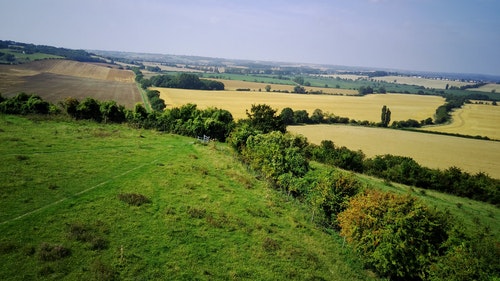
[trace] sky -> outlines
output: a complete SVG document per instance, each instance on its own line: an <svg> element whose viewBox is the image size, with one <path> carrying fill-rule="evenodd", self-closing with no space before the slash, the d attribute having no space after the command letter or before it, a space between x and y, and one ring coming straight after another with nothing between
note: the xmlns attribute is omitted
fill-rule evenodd
<svg viewBox="0 0 500 281"><path fill-rule="evenodd" d="M388 69L500 75L500 0L273 0L52 0L0 0L0 40L8 40L76 49L83 49L205 56L222 58L374 67Z"/></svg>

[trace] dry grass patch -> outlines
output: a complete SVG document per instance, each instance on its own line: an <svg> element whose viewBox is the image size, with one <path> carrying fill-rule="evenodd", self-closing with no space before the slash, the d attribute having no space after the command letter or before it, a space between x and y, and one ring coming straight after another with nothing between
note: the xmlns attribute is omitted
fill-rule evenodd
<svg viewBox="0 0 500 281"><path fill-rule="evenodd" d="M336 146L344 146L353 150L362 150L369 157L388 154L412 157L420 164L427 167L444 169L455 166L471 173L484 172L495 178L500 178L500 171L498 163L500 156L500 142L461 138L449 136L428 134L390 129L335 125L310 125L306 126L288 126L289 131L306 136L311 143L319 144L323 140L332 140Z"/></svg>
<svg viewBox="0 0 500 281"><path fill-rule="evenodd" d="M208 91L156 88L152 89L160 91L160 97L165 100L167 107L178 107L188 103L197 104L199 108L215 107L229 110L235 119L246 118L246 110L250 109L252 104L267 104L280 112L284 107L289 107L295 110L307 110L310 115L314 110L319 108L325 113L329 113L358 120L366 120L379 123L382 105L387 105L392 111L392 120L403 120L412 119L421 120L433 116L437 107L444 104L444 98L435 96L425 96L401 94L392 94L370 95L359 97L324 95L312 95L257 92L219 91Z"/></svg>
<svg viewBox="0 0 500 281"><path fill-rule="evenodd" d="M452 114L452 122L446 125L429 127L423 128L423 130L450 133L455 133L474 136L486 136L492 139L500 140L500 106L495 106L488 104L465 104L462 108L455 110Z"/></svg>

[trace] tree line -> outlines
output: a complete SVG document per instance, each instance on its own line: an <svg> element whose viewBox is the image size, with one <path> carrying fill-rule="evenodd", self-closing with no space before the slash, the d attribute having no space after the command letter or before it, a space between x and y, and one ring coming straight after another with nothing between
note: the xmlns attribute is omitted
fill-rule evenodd
<svg viewBox="0 0 500 281"><path fill-rule="evenodd" d="M61 111L76 119L88 119L100 122L126 122L132 127L147 128L189 136L208 135L227 142L234 149L241 160L267 180L271 186L302 203L310 210L311 220L323 227L338 231L359 254L366 266L381 276L396 280L484 280L499 275L500 266L497 262L500 256L500 248L492 233L478 226L476 232L463 231L459 222L448 214L429 207L410 195L399 195L375 190L360 181L352 174L341 171L335 167L376 175L391 181L399 181L413 185L428 185L436 179L449 192L467 193L474 198L483 192L488 201L498 205L499 182L482 174L470 176L455 168L444 171L435 171L421 167L410 158L389 155L366 159L362 151L352 151L344 147L336 147L332 141L325 141L318 145L309 144L303 136L295 136L286 132L286 125L274 109L265 104L253 105L247 113L247 118L235 122L228 111L214 108L199 110L195 104L188 104L178 108L169 108L162 112L149 112L139 103L131 111L113 102L101 102L88 98L81 102L70 97L59 104ZM57 114L52 108L59 108L48 103L48 109L40 98L23 94L8 99L0 98L0 110L5 113L26 114ZM44 104L40 112L34 104Z"/></svg>
<svg viewBox="0 0 500 281"><path fill-rule="evenodd" d="M225 86L223 83L218 81L205 79L200 79L198 75L194 74L186 73L181 73L176 75L160 75L154 76L149 79L144 79L143 77L138 81L143 89L146 89L153 86L155 87L174 88L186 89L207 90L224 90Z"/></svg>

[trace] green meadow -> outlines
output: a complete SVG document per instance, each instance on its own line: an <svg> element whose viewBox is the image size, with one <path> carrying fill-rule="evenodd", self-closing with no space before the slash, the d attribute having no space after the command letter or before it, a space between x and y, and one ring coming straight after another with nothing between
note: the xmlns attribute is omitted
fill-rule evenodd
<svg viewBox="0 0 500 281"><path fill-rule="evenodd" d="M219 143L201 144L190 138L144 130L132 129L125 125L105 125L88 122L77 122L63 118L46 120L40 117L27 118L0 114L1 166L0 195L0 279L6 280L298 280L376 280L371 272L364 270L360 262L337 233L328 232L310 222L310 215L306 207L270 188L237 160L227 146Z"/></svg>

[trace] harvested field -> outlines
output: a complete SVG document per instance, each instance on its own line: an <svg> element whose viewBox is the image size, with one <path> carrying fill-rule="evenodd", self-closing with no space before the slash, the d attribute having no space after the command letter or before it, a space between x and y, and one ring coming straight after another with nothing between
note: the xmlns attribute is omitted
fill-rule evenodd
<svg viewBox="0 0 500 281"><path fill-rule="evenodd" d="M67 97L73 97L81 100L87 97L91 97L101 100L113 100L131 109L137 102L141 102L142 98L134 80L134 74L130 71L111 68L100 65L63 60L45 60L15 66L5 65L0 65L0 92L5 96L12 96L21 92L37 94L46 100L55 103L62 100Z"/></svg>
<svg viewBox="0 0 500 281"><path fill-rule="evenodd" d="M387 105L392 112L392 120L403 120L412 119L421 120L433 116L435 109L444 103L444 99L436 96L427 96L400 94L391 94L369 95L361 97L325 95L315 95L255 92L223 91L206 91L163 88L151 88L160 91L160 97L165 100L167 107L177 107L189 103L197 104L199 108L216 107L229 110L235 119L246 118L246 110L250 109L252 104L268 104L280 113L283 108L289 107L295 110L305 110L311 115L315 109L320 109L325 113L329 113L357 120L366 120L379 123L382 105Z"/></svg>
<svg viewBox="0 0 500 281"><path fill-rule="evenodd" d="M450 86L456 86L458 87L466 85L470 85L474 83L455 81L443 80L423 78L416 77L396 76L385 76L383 77L373 77L374 80L400 84L414 85L421 86L428 88L441 89L445 89L447 84Z"/></svg>
<svg viewBox="0 0 500 281"><path fill-rule="evenodd" d="M486 92L491 92L493 91L498 94L498 98L500 99L500 84L496 84L491 83L487 84L478 88L472 89L470 89L470 90Z"/></svg>
<svg viewBox="0 0 500 281"><path fill-rule="evenodd" d="M249 89L252 91L259 91L265 92L265 88L267 85L271 86L271 91L287 91L292 92L294 88L294 85L274 84L265 83L257 82L251 82L235 80L215 79L210 79L224 83L226 90L236 91L238 89ZM340 95L358 95L358 90L342 89L332 88L316 87L303 87L308 91L321 91L325 94Z"/></svg>
<svg viewBox="0 0 500 281"><path fill-rule="evenodd" d="M452 122L446 125L426 127L421 130L451 133L455 133L474 136L486 136L492 139L500 140L500 106L494 106L490 104L465 104L462 108L455 110L452 114Z"/></svg>
<svg viewBox="0 0 500 281"><path fill-rule="evenodd" d="M371 128L354 126L332 125L308 125L306 126L290 126L286 129L292 132L306 136L310 142L318 144L323 140L331 140L338 146L344 146L353 150L361 150L369 157L386 154L405 156L411 157L420 164L427 167L445 169L453 165L471 173L484 172L495 178L500 178L500 142L461 138L457 137L379 128Z"/></svg>

